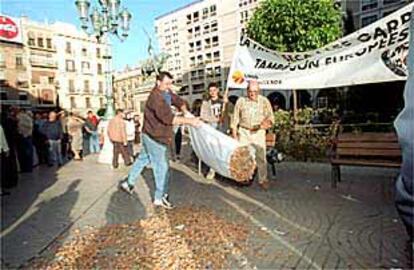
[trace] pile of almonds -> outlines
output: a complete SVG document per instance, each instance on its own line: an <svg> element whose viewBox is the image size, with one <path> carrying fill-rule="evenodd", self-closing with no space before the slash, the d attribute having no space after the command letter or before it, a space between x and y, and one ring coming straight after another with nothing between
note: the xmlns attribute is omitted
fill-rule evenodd
<svg viewBox="0 0 414 270"><path fill-rule="evenodd" d="M233 179L239 182L246 182L250 180L253 176L256 167L256 163L251 154L248 146L243 146L237 148L232 154L230 160L230 172Z"/></svg>
<svg viewBox="0 0 414 270"><path fill-rule="evenodd" d="M249 230L244 225L231 223L219 217L208 209L188 207L166 212L162 211L146 219L130 224L123 224L109 225L99 229L92 229L86 232L80 232L60 246L53 247L48 251L52 256L42 256L31 263L29 269L218 269L229 268L229 258L242 256L247 248L246 244Z"/></svg>

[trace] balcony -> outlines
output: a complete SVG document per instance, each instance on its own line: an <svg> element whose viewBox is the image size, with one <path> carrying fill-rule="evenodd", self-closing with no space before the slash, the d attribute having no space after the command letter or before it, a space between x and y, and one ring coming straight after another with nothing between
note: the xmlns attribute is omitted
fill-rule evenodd
<svg viewBox="0 0 414 270"><path fill-rule="evenodd" d="M82 74L87 75L93 75L93 73L91 69L90 68L88 69L89 68L86 68L82 69Z"/></svg>
<svg viewBox="0 0 414 270"><path fill-rule="evenodd" d="M16 65L16 70L21 71L26 71L27 69L28 68L24 65Z"/></svg>
<svg viewBox="0 0 414 270"><path fill-rule="evenodd" d="M53 59L41 57L37 57L31 56L30 60L31 66L36 67L54 68L57 68L57 61L56 61Z"/></svg>

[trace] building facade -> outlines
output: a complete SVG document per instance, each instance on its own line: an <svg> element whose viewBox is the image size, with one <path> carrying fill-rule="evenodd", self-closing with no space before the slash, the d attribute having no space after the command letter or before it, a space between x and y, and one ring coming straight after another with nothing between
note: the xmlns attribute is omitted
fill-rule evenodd
<svg viewBox="0 0 414 270"><path fill-rule="evenodd" d="M105 106L107 90L112 83L106 80L106 75L111 76L111 47L104 39L101 43L77 29L75 25L60 22L56 22L52 24L36 22L24 17L17 19L7 16L0 16L0 23L4 29L18 30L19 38L10 39L11 34L7 32L1 32L4 38L0 37L0 66L1 104L23 106L39 110L48 110L59 108L83 114L88 110L95 111Z"/></svg>
<svg viewBox="0 0 414 270"><path fill-rule="evenodd" d="M122 71L115 73L114 78L114 91L115 107L120 108L126 110L133 111L137 113L143 114L144 107L150 91L153 85L146 88L142 86L146 85L144 79L141 73L141 69L139 67L131 68L127 67Z"/></svg>
<svg viewBox="0 0 414 270"><path fill-rule="evenodd" d="M342 0L341 5L346 8L344 10L349 10L353 17L354 24L356 29L364 27L388 15L397 10L412 1L406 0L368 0L348 1Z"/></svg>
<svg viewBox="0 0 414 270"><path fill-rule="evenodd" d="M59 89L59 105L67 110L79 113L84 113L89 110L96 111L105 106L106 100L105 96L109 86L105 76L110 68L110 62L105 59L111 55L110 45L104 42L99 44L95 38L89 37L84 33L76 29L74 25L63 23L55 23L53 26L58 57L58 71L57 82Z"/></svg>
<svg viewBox="0 0 414 270"><path fill-rule="evenodd" d="M22 22L24 38L24 42L28 63L27 68L30 75L30 93L37 100L33 100L32 105L38 108L50 109L56 107L58 94L56 86L56 80L58 67L57 64L57 52L56 47L53 41L54 37L54 33L52 28L49 25L29 20L27 17L23 17Z"/></svg>
<svg viewBox="0 0 414 270"><path fill-rule="evenodd" d="M225 87L229 69L239 34L244 28L254 9L261 0L228 0L224 1L212 0L197 1L158 17L155 22L156 33L161 51L169 53L170 57L167 62L166 69L174 75L176 82L183 86L179 93L191 102L201 98L209 82L214 81L218 83L221 88Z"/></svg>
<svg viewBox="0 0 414 270"><path fill-rule="evenodd" d="M24 44L21 20L10 16L0 15L0 25L2 28L0 35L0 103L2 106L16 106L29 107L37 100L36 96L31 95L30 88L30 76L28 67L29 63Z"/></svg>

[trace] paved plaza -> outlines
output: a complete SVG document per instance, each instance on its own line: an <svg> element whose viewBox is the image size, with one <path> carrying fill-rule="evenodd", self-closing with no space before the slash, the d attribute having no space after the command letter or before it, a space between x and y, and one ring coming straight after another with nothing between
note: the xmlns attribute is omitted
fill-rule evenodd
<svg viewBox="0 0 414 270"><path fill-rule="evenodd" d="M409 268L409 260L406 245L406 234L393 205L393 181L398 171L385 169L346 167L342 170L343 180L335 191L330 186L330 164L313 163L285 162L277 165L277 175L272 180L270 191L263 191L255 184L248 186L239 186L230 181L218 180L211 183L197 174L196 167L187 155L180 163L172 162L172 176L170 190L171 198L178 208L193 207L211 210L223 219L244 224L249 227L248 247L253 249L246 253L243 261L237 261L232 264L233 268L258 269L371 269L384 268L388 269ZM126 168L111 171L110 166L96 163L97 156L89 156L82 162L71 162L60 168L39 167L31 174L22 174L17 188L11 190L12 195L2 197L2 210L1 251L2 269L24 268L31 259L46 254L48 247L57 242L64 242L76 232L81 231L90 226L101 227L110 224L130 223L156 214L150 203L154 187L151 169L146 169L136 187L137 195L132 197L118 191L117 184L127 173Z"/></svg>

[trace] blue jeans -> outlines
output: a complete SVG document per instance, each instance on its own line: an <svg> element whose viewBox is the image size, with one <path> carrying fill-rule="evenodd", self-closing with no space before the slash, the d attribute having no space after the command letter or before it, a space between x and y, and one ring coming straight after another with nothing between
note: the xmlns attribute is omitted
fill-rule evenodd
<svg viewBox="0 0 414 270"><path fill-rule="evenodd" d="M100 150L99 140L99 136L97 131L93 131L95 132L92 132L89 138L89 147L90 153L98 153Z"/></svg>
<svg viewBox="0 0 414 270"><path fill-rule="evenodd" d="M49 148L49 159L48 161L49 165L52 165L56 163L57 161L58 165L63 165L63 162L61 150L61 140L48 140Z"/></svg>
<svg viewBox="0 0 414 270"><path fill-rule="evenodd" d="M135 161L129 173L127 181L129 185L134 186L138 178L145 166L151 163L153 170L154 177L155 181L155 191L154 200L161 200L164 195L168 192L169 174L168 150L168 146L155 141L146 134L142 134L142 147L138 157Z"/></svg>

